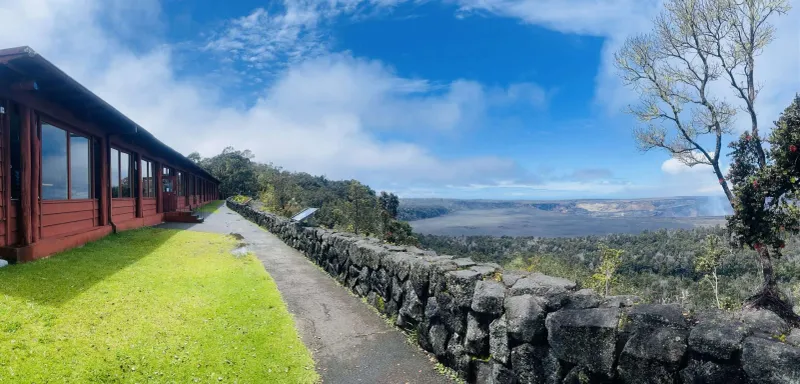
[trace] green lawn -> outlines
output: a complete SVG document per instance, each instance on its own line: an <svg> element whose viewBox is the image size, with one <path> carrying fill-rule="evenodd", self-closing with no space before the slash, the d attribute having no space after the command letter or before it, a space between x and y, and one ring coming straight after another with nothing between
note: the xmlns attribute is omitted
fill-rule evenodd
<svg viewBox="0 0 800 384"><path fill-rule="evenodd" d="M222 200L215 200L217 201L212 201L201 206L197 210L199 213L208 214L216 212L224 203L224 201Z"/></svg>
<svg viewBox="0 0 800 384"><path fill-rule="evenodd" d="M153 382L186 383L306 383L318 380L310 354L299 339L293 322L272 279L254 256L236 257L230 253L236 242L232 238L214 234L156 229L141 229L115 235L44 260L0 269L0 382L20 383Z"/></svg>

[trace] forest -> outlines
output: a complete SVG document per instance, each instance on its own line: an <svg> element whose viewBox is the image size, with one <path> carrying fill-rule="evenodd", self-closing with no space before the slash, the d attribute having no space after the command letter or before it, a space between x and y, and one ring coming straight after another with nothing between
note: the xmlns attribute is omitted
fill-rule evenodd
<svg viewBox="0 0 800 384"><path fill-rule="evenodd" d="M229 146L219 154L205 159L195 152L187 156L220 180L220 193L223 198L242 195L254 198L255 204L265 211L287 217L291 217L307 207L319 208L311 220L309 224L381 238L386 241L398 244L417 244L409 224L398 219L399 199L395 194L384 192L378 193L369 187L355 180L330 180L323 176L315 176L302 172L291 172L269 163L261 163L254 161L254 154L248 150L237 150Z"/></svg>
<svg viewBox="0 0 800 384"><path fill-rule="evenodd" d="M625 234L563 238L464 236L457 237L428 235L418 235L421 245L438 253L471 257L475 260L496 262L509 269L523 269L572 279L586 287L593 287L592 276L601 264L601 250L603 246L623 251L611 290L611 294L631 294L639 296L645 302L661 303L674 302L683 303L689 308L707 308L716 306L713 289L707 274L697 269L697 264L703 253L703 243L709 235L726 237L726 228L718 226L688 230L668 230L648 231L637 235ZM761 284L758 261L755 251L725 246L718 271L720 299L724 307L733 308L741 305ZM775 269L781 287L787 296L800 298L800 241L795 237L788 241L782 258L776 261Z"/></svg>

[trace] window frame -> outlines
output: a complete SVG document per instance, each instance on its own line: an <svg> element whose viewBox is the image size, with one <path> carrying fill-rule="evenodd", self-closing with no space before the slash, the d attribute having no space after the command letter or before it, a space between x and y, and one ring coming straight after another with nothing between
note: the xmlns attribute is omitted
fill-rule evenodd
<svg viewBox="0 0 800 384"><path fill-rule="evenodd" d="M109 159L112 155L112 150L116 150L118 155L116 161L118 172L117 176L119 197L114 197L113 182L111 180L113 173L113 159L110 159L109 166L109 179L111 182L111 199L133 199L137 198L134 180L136 175L136 161L132 151L124 150L118 147L112 145L109 151ZM128 155L128 181L130 193L131 196L122 196L123 187L122 180L122 171L121 162L122 154Z"/></svg>
<svg viewBox="0 0 800 384"><path fill-rule="evenodd" d="M79 129L43 114L37 112L38 117L36 126L37 130L36 134L39 144L38 152L39 162L39 186L40 190L38 198L42 201L91 200L97 199L95 191L95 175L94 149L95 137ZM44 125L49 125L63 131L66 137L66 153L67 183L66 182L67 195L66 199L46 199L43 197L44 181L42 176L43 172L43 159L42 144L43 140L42 131ZM71 134L77 136L82 137L88 140L89 198L72 198L72 169L71 164L72 160L71 147Z"/></svg>
<svg viewBox="0 0 800 384"><path fill-rule="evenodd" d="M142 186L142 198L156 198L156 173L155 162L146 157L142 156L140 160L139 165L142 169L141 179L140 182ZM147 185L145 182L145 178L147 178L149 173L151 187L148 193ZM141 163L147 163L146 167Z"/></svg>

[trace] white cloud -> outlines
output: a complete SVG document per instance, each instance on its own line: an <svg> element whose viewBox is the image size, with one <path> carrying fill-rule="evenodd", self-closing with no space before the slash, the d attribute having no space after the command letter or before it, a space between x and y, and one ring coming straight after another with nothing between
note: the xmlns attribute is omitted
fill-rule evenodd
<svg viewBox="0 0 800 384"><path fill-rule="evenodd" d="M525 22L562 32L598 36L606 38L601 55L601 63L596 80L595 99L611 113L617 113L629 104L636 101L636 95L622 84L613 65L613 54L619 49L626 38L633 35L651 31L652 21L662 7L662 0L607 0L603 1L589 0L452 0L460 6L462 13L480 12L519 19ZM756 60L756 78L762 89L757 101L760 126L766 130L790 102L800 86L800 5L796 5L787 15L773 17L771 21L776 28L775 39ZM712 89L715 94L741 105L733 96L733 92L725 82L719 80ZM750 128L749 118L743 113L739 113L736 126L739 132Z"/></svg>
<svg viewBox="0 0 800 384"><path fill-rule="evenodd" d="M391 10L394 6L407 0L342 0L330 1L284 0L272 4L272 8L281 8L271 12L263 8L255 8L249 15L229 20L221 32L212 34L203 48L207 51L220 53L227 60L239 60L248 69L275 71L308 58L320 56L330 52L331 39L325 28L342 15L354 19L369 17Z"/></svg>
<svg viewBox="0 0 800 384"><path fill-rule="evenodd" d="M674 158L670 158L662 163L661 170L667 174L672 175L676 175L688 173L713 173L713 168L709 165L705 164L701 164L690 167L685 164L678 159Z"/></svg>
<svg viewBox="0 0 800 384"><path fill-rule="evenodd" d="M196 150L207 156L218 153L226 146L252 150L260 161L268 161L292 170L300 170L333 178L356 178L372 184L385 185L394 182L411 187L440 186L444 184L491 183L498 179L521 179L526 173L512 160L494 156L444 159L414 143L379 138L380 130L416 130L449 129L481 120L491 92L473 81L462 80L436 86L425 80L399 77L382 62L352 57L348 54L327 54L289 66L272 85L259 92L261 96L249 107L230 106L214 82L177 77L171 49L167 46L153 45L148 49L133 50L124 45L100 20L116 10L101 0L34 0L27 2L0 1L0 47L29 45L171 146L184 153ZM525 85L520 89L500 91L535 99L534 85ZM142 13L158 17L158 9ZM306 20L298 15L292 20Z"/></svg>

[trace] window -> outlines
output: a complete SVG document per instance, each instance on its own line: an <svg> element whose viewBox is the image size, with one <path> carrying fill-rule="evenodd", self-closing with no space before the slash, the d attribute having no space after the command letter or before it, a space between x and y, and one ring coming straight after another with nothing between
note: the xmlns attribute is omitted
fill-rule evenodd
<svg viewBox="0 0 800 384"><path fill-rule="evenodd" d="M87 199L91 197L90 192L91 188L90 147L88 138L71 133L70 132L69 136L70 178L70 198L75 199Z"/></svg>
<svg viewBox="0 0 800 384"><path fill-rule="evenodd" d="M172 174L172 170L167 167L162 167L162 192L169 193L174 192L173 185L173 181Z"/></svg>
<svg viewBox="0 0 800 384"><path fill-rule="evenodd" d="M89 138L63 130L48 123L43 123L41 127L42 155L42 199L47 200L72 199L91 199L91 148Z"/></svg>
<svg viewBox="0 0 800 384"><path fill-rule="evenodd" d="M134 179L133 176L136 172L133 172L134 164L131 160L131 155L113 148L111 150L111 171L112 193L112 198L130 198L134 197L133 192Z"/></svg>
<svg viewBox="0 0 800 384"><path fill-rule="evenodd" d="M154 166L152 162L145 160L141 160L142 178L142 191L143 197L155 197L155 170Z"/></svg>
<svg viewBox="0 0 800 384"><path fill-rule="evenodd" d="M19 199L21 190L21 145L20 141L21 119L19 106L16 104L12 104L10 108L11 112L10 117L10 160L11 182L11 199Z"/></svg>

